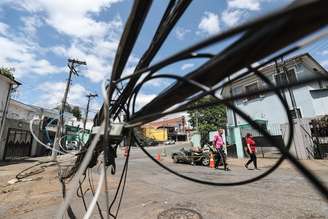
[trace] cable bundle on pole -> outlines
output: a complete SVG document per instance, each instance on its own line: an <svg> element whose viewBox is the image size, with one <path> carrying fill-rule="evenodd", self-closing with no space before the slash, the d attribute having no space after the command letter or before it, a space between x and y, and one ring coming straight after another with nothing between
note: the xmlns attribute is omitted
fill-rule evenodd
<svg viewBox="0 0 328 219"><path fill-rule="evenodd" d="M309 39L301 40L306 37L325 28L328 22L328 1L318 0L298 1L281 10L215 35L152 65L150 63L163 45L167 37L192 2L188 0L169 1L167 7L147 50L143 55L132 75L121 77L125 66L138 37L151 6L152 1L135 1L124 29L115 58L109 84L104 86L104 104L94 119L94 126L101 126L100 131L90 139L78 154L74 165L67 177L74 177L71 181L71 189L66 195L64 202L59 211L58 218L62 217L79 186L80 178L98 163L98 158L103 155L102 163L103 167L96 192L89 174L88 176L93 198L84 218L89 218L96 205L101 218L102 210L106 210L106 218L117 217L123 196L127 176L129 155L132 144L137 144L149 158L168 171L180 177L195 182L215 186L235 186L253 182L271 174L286 159L290 160L293 165L301 172L326 200L328 200L328 189L313 173L296 159L289 151L293 138L294 129L292 116L288 108L288 104L281 94L281 89L297 86L319 80L327 80L327 75L322 74L312 78L278 86L272 83L264 74L260 72L260 68L265 66L277 59L293 53L326 35L328 32L321 32ZM142 143L142 137L134 128L173 113L212 106L222 104L230 108L266 138L271 145L276 147L282 153L282 157L267 171L260 175L248 180L226 183L213 182L196 179L177 172L164 165L151 156L145 149ZM233 104L234 101L262 93L273 93L277 96L285 111L289 125L287 144L275 145L275 141L268 131L264 129L251 119L249 115ZM111 203L108 193L107 167L111 166L113 175L116 169L115 158L118 144L113 144L109 134L110 128L121 113L125 116L123 136L129 138L128 152L116 191ZM163 91L150 102L137 111L135 107L137 95L145 83L151 80L160 78L176 80L174 84L167 89ZM225 97L220 96L217 92L237 80L253 73L265 83L266 87L256 91ZM180 61L196 58L208 59L206 62L185 76L179 76L159 73L160 69ZM200 50L238 35L238 39L222 51L215 54L199 52ZM105 187L106 209L101 210L98 200L102 183ZM192 103L206 96L212 96L215 100L208 103L196 105ZM114 214L111 209L119 196L118 206ZM118 85L123 81L127 82L121 90ZM243 73L236 75L241 69L247 69ZM257 67L253 67L252 63L260 63ZM118 97L112 97L117 90Z"/></svg>

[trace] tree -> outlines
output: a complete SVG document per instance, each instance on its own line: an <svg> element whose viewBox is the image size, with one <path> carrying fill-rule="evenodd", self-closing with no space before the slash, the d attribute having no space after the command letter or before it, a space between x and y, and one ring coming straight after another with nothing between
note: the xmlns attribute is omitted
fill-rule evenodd
<svg viewBox="0 0 328 219"><path fill-rule="evenodd" d="M79 107L78 106L74 106L72 110L71 109L71 114L72 112L73 116L77 118L77 120L80 120L81 118L81 112Z"/></svg>
<svg viewBox="0 0 328 219"><path fill-rule="evenodd" d="M12 72L13 70L9 68L7 68L1 67L0 70L0 74L12 80L13 80L15 79L13 74Z"/></svg>
<svg viewBox="0 0 328 219"><path fill-rule="evenodd" d="M223 104L219 104L214 106L204 108L200 108L195 110L188 111L188 112L190 119L189 121L192 126L193 127L200 132L201 136L201 143L202 145L208 141L208 135L210 131L215 131L219 127L226 127L227 120L226 115L226 108ZM192 103L191 106L207 103L211 102L217 99L211 96L207 96L205 97Z"/></svg>

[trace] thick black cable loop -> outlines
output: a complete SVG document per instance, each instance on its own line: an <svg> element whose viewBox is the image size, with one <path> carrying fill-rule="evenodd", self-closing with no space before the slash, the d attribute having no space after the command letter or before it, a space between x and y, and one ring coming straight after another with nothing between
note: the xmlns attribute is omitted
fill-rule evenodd
<svg viewBox="0 0 328 219"><path fill-rule="evenodd" d="M175 171L169 168L162 164L154 158L143 148L142 144L139 144L138 145L143 151L146 155L159 165L170 172L180 177L196 182L204 184L220 186L232 186L241 185L253 182L258 180L266 176L274 171L281 163L284 159L285 158L282 154L282 157L278 160L276 164L264 173L254 178L247 180L237 182L227 183L219 183L202 180L200 180L186 176ZM188 79L184 77L173 75L155 75L150 78L143 83L145 83L149 80L151 80L157 78L171 78L177 80L182 83L188 83L194 86L198 86L198 88L208 95L212 95L213 96L217 99L217 97L215 96L213 91L209 89L206 89L193 81ZM289 148L291 144L292 140L293 127L291 125L288 139L288 143L290 143L285 147ZM288 108L286 109L284 103L283 105L285 110L290 121L291 115L288 114ZM274 147L274 141L270 136L270 142ZM229 105L225 103L228 107L233 109L233 106ZM280 92L276 91L277 95ZM136 106L132 106L133 109ZM140 141L136 141L138 142L140 143Z"/></svg>
<svg viewBox="0 0 328 219"><path fill-rule="evenodd" d="M316 178L314 173L313 173L302 164L291 154L289 150L291 148L287 148L289 149L285 151L280 151L284 153L282 154L291 161L298 169L302 174L306 176L306 177L316 188L316 189L320 191L322 196L327 200L328 200L328 189L317 177ZM274 87L274 84L266 77L257 70L253 70L250 66L249 69L254 71L255 74L271 87ZM290 112L288 115L288 119L291 119L293 123L293 121ZM280 92L278 92L279 96L280 99L284 100ZM285 106L288 107L288 105L286 101L282 101L282 102L287 105ZM292 125L291 127L294 134L294 127L294 126ZM292 144L292 139L289 140L291 140L290 144Z"/></svg>
<svg viewBox="0 0 328 219"><path fill-rule="evenodd" d="M133 101L132 105L134 106L136 101L136 93L138 93L142 86L142 84L149 80L151 77L153 75L162 68L172 64L175 63L186 60L200 58L213 58L214 56L213 54L205 53L194 53L190 54L175 60L171 60L171 62L165 64L168 64L159 68L153 69L147 73L145 77L134 89L131 94L131 96L128 100L127 105L128 107L126 108L130 109L131 101L131 100ZM133 106L131 114L133 115L135 112L134 108ZM135 75L134 73L131 77L131 78L135 77ZM142 73L146 73L148 71L146 71ZM121 80L118 81L122 81L122 78ZM125 80L124 77L123 80Z"/></svg>
<svg viewBox="0 0 328 219"><path fill-rule="evenodd" d="M205 47L223 40L224 39L250 29L260 28L265 25L269 22L279 18L283 15L286 17L294 15L299 11L307 5L303 2L299 8L295 6L285 9L280 12L274 13L256 21L247 23L247 24L217 35L199 43L187 49L164 60L153 67L154 70L149 74L150 80L156 77L151 77L151 73L152 74L160 69L162 64L163 66L167 63L174 63L176 59L181 59L186 57L196 50ZM325 192L328 193L326 188L311 174L311 172L308 173L306 168L299 162L283 147L280 147L283 151L282 158L287 156L292 162L308 179L312 177L310 180L315 186L318 189L323 193ZM245 114L241 110L239 115L243 115L242 117L248 118L251 126L256 129L262 134L269 139L272 144L272 136L268 133L263 134L261 128ZM119 205L115 217L117 216L120 205L122 199L125 186L127 171L127 166L126 171L122 171L120 182L121 183L123 177L123 186L120 199ZM136 94L128 96L128 111L130 108L130 102L133 96L134 99L133 103L133 113L134 115L135 101L138 92L134 93ZM196 82L188 79L187 78L185 82L182 78L178 79L174 79L184 83L194 83L193 85L197 87L203 85ZM221 100L216 97L218 99L218 103L229 105L229 99ZM203 91L203 95L209 94L213 96L215 92L211 91ZM123 106L127 103L125 100L123 104L116 100L116 104ZM150 155L148 154L152 160L156 162L160 165L162 165ZM279 88L275 87L270 92L275 92ZM134 132L133 137L137 140L138 137ZM147 152L143 147L139 147L147 154ZM287 116L291 118L291 116L287 111ZM107 116L113 116L110 112ZM311 6L315 6L315 4L308 4ZM158 117L162 113L157 113ZM231 109L235 108L232 104ZM97 152L94 156L98 157ZM238 112L238 108L234 110ZM287 144L287 148L291 146ZM128 159L124 162L128 163ZM98 202L97 204L98 210L99 210ZM142 86L143 82L139 89L139 91ZM117 112L114 116L119 114ZM263 178L265 176L259 175ZM169 3L172 4L173 0ZM239 97L233 97L236 99ZM130 145L129 147L129 153L130 151ZM117 194L119 190L119 186L117 192ZM265 173L269 174L268 171ZM295 11L292 9L296 9ZM172 113L173 111L168 113Z"/></svg>
<svg viewBox="0 0 328 219"><path fill-rule="evenodd" d="M151 156L143 147L141 144L138 144L142 149L145 153L145 154L162 167L172 173L183 178L196 182L204 184L223 186L231 186L240 185L256 181L268 175L274 171L282 162L286 158L291 160L293 164L297 167L299 171L303 173L316 189L320 191L327 200L328 198L328 189L305 167L292 155L288 151L292 143L293 135L294 131L293 120L290 113L288 113L288 104L283 98L278 89L276 89L275 92L278 96L286 112L288 118L289 124L289 135L288 140L286 146L276 145L272 137L266 130L262 130L262 128L250 118L247 114L240 110L232 104L226 103L226 106L230 108L236 112L240 116L248 122L252 127L258 131L268 139L272 146L274 146L278 148L282 154L282 156L277 162L277 163L264 173L258 176L248 180L238 182L230 183L215 183L207 181L195 179L176 172L162 164ZM182 77L170 75L157 75L150 78L149 80L157 78L174 78L185 83L189 83L197 87L197 82L196 84L190 80ZM266 83L271 87L275 86L266 78L266 77L256 70L256 75L262 79ZM200 86L199 88L204 92L218 99L218 97L214 94L212 90L208 89L207 90ZM253 70L250 66L249 69Z"/></svg>
<svg viewBox="0 0 328 219"><path fill-rule="evenodd" d="M162 46L171 31L191 3L191 0L181 0L173 5L173 1L170 1L158 27L156 33L153 37L149 46L142 56L135 69L135 71L149 66L149 65L156 55ZM113 113L120 111L121 103L126 101L130 96L134 86L137 83L138 77L130 80L124 89L122 94L119 99L118 103L114 104L112 108ZM119 78L115 78L116 81ZM116 116L118 115L114 114Z"/></svg>
<svg viewBox="0 0 328 219"><path fill-rule="evenodd" d="M260 28L249 29L244 35L221 52L218 53L215 58L204 64L190 73L187 77L194 80L201 82L206 85L212 86L223 79L229 76L230 72L234 72L239 70L246 66L271 55L310 34L323 28L327 23L328 13L321 7L328 6L326 1L306 1L311 3L307 4L308 8L316 8L316 10L312 10L311 13L307 13L307 18L303 12L304 8L297 6L305 6L302 4L294 4L292 8L297 13L292 16L282 16L278 19ZM178 102L180 102L199 91L188 84L176 84L164 92L159 95L146 105L142 107L134 117L138 117L146 115L150 112L160 112L165 110ZM241 59L237 58L241 53L248 54ZM303 24L305 19L307 19L306 25L299 29L299 25ZM221 74L216 74L218 69L221 69ZM274 37L274 40L269 40L268 36ZM286 32L284 30L290 27L290 31ZM172 95L176 95L174 99Z"/></svg>
<svg viewBox="0 0 328 219"><path fill-rule="evenodd" d="M140 71L135 72L134 74L123 77L113 83L117 84L129 79L132 79L141 75L146 74L145 78L139 83L143 83L145 81L153 75L162 68L166 67L169 65L185 60L199 58L213 58L215 54L205 53L196 53L194 52L189 54L185 54L182 56L170 59L165 62L165 64L155 65ZM255 68L256 70L271 63L275 60L283 57L302 48L301 46L297 45L290 48L283 52L282 52L267 60L262 63ZM140 90L140 85L136 85L136 86L131 94L131 95L127 102L127 108L130 109L131 101L132 99L134 103L133 105L135 104L136 98L136 93L139 88ZM226 85L245 76L251 72L252 71L248 70L247 71L237 76L218 87L215 90L222 88ZM203 94L199 94L203 96L200 96L194 97L194 99L203 97L205 94L204 92ZM132 114L136 113L133 109ZM272 92L274 92L273 89Z"/></svg>

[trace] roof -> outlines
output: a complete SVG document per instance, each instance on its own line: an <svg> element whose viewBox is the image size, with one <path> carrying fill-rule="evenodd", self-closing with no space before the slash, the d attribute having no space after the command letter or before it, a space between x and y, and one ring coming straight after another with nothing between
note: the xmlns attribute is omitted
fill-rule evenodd
<svg viewBox="0 0 328 219"><path fill-rule="evenodd" d="M10 104L15 105L24 109L28 111L36 112L41 113L43 111L44 114L49 114L45 116L48 116L55 117L59 115L59 111L55 109L51 109L40 107L41 106L30 105L14 99L11 99L10 102ZM66 113L65 111L65 116L69 117L73 117L69 115L71 114L70 113Z"/></svg>
<svg viewBox="0 0 328 219"><path fill-rule="evenodd" d="M324 74L328 74L327 70L320 65L309 53L305 53L298 55L284 60L285 64L286 67L289 68L299 63L303 63L307 66L310 66L311 69L315 70L319 73ZM267 74L271 74L276 71L276 67L274 62L273 62L269 64L260 68L259 67L259 71L265 75ZM254 73L253 73L248 74L248 75L234 81L231 83L234 85L247 81L254 77L255 78L256 77ZM240 74L245 72L244 70L243 72L234 74L234 76L230 78L232 80ZM224 87L227 88L227 87L228 86Z"/></svg>
<svg viewBox="0 0 328 219"><path fill-rule="evenodd" d="M296 63L294 62L305 62L310 61L312 65L316 65L316 67L318 67L321 72L327 73L326 69L321 66L309 53L303 53L301 54L284 60L286 65L292 65ZM273 62L265 66L260 68L259 70L262 72L264 72L273 68L275 68L275 63Z"/></svg>
<svg viewBox="0 0 328 219"><path fill-rule="evenodd" d="M7 81L8 83L17 85L21 85L21 83L14 79L12 79L4 75L0 74L0 79L3 80Z"/></svg>
<svg viewBox="0 0 328 219"><path fill-rule="evenodd" d="M163 119L163 118L146 124L142 126L143 128L150 127L154 128L163 127L174 127L179 124L183 123L186 124L185 118L184 116L180 116L180 117L165 119Z"/></svg>

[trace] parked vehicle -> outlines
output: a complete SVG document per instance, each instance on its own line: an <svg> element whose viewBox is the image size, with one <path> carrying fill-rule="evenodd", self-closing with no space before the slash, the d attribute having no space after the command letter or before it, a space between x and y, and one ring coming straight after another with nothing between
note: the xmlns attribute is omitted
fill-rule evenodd
<svg viewBox="0 0 328 219"><path fill-rule="evenodd" d="M164 144L167 145L175 144L175 140L167 140L169 141L165 141Z"/></svg>
<svg viewBox="0 0 328 219"><path fill-rule="evenodd" d="M199 164L204 166L208 166L210 161L210 148L204 146L204 148L197 150L195 150L191 149L187 150L184 148L183 148L176 152L172 153L172 158L174 163L186 163L194 165L195 164Z"/></svg>
<svg viewBox="0 0 328 219"><path fill-rule="evenodd" d="M72 142L68 142L66 145L66 149L69 150L78 150L79 148L78 142L76 141L70 141Z"/></svg>
<svg viewBox="0 0 328 219"><path fill-rule="evenodd" d="M142 144L143 142L143 144L145 147L150 146L157 146L159 144L158 141L155 140L151 138L144 138Z"/></svg>
<svg viewBox="0 0 328 219"><path fill-rule="evenodd" d="M149 139L147 146L157 146L159 144L158 141L151 139L150 141Z"/></svg>

